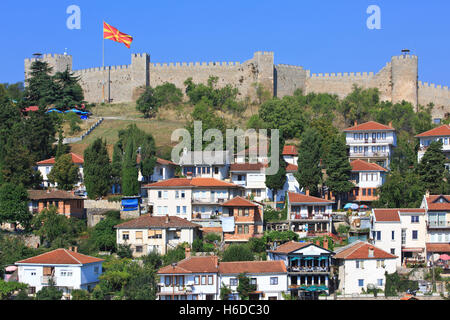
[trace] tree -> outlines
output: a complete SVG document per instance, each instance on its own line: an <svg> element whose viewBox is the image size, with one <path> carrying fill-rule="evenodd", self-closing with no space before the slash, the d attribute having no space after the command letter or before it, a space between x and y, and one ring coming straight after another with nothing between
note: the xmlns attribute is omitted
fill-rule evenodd
<svg viewBox="0 0 450 320"><path fill-rule="evenodd" d="M136 263L130 265L128 272L129 272L130 276L125 285L123 289L125 297L129 300L156 300L157 288L157 277L156 270L149 265L140 266Z"/></svg>
<svg viewBox="0 0 450 320"><path fill-rule="evenodd" d="M426 190L418 175L413 172L407 172L403 174L398 171L394 171L387 177L386 181L379 191L379 200L373 203L373 207L386 208L416 208L420 205Z"/></svg>
<svg viewBox="0 0 450 320"><path fill-rule="evenodd" d="M71 72L68 67L64 72L58 72L54 75L53 79L56 86L58 95L55 103L55 107L60 110L65 110L82 104L84 99L83 89L79 83L80 77L75 77L73 72Z"/></svg>
<svg viewBox="0 0 450 320"><path fill-rule="evenodd" d="M36 300L61 300L63 294L55 285L54 279L50 279L49 281L49 285L42 288L36 295Z"/></svg>
<svg viewBox="0 0 450 320"><path fill-rule="evenodd" d="M181 90L182 89L177 88L173 83L165 83L162 85L158 85L160 86L155 87L154 93L155 99L156 97L158 107L162 107L168 105L175 105L175 106L181 103L183 98L183 94Z"/></svg>
<svg viewBox="0 0 450 320"><path fill-rule="evenodd" d="M132 258L132 253L131 246L129 245L123 244L119 244L116 252L118 256L122 259L128 259Z"/></svg>
<svg viewBox="0 0 450 320"><path fill-rule="evenodd" d="M163 257L162 256L163 262L163 266L171 265L172 263L176 263L184 259L185 259L185 247L189 245L185 244L180 244L174 249L169 249Z"/></svg>
<svg viewBox="0 0 450 320"><path fill-rule="evenodd" d="M105 141L104 143L100 138L93 142L93 144L86 149L84 153L84 179L87 192L90 199L95 199L107 195L112 185L111 172L111 167Z"/></svg>
<svg viewBox="0 0 450 320"><path fill-rule="evenodd" d="M21 185L7 183L0 186L0 224L4 222L13 223L18 223L26 229L29 229L32 218L32 214L30 212L28 208L28 194L25 188Z"/></svg>
<svg viewBox="0 0 450 320"><path fill-rule="evenodd" d="M78 301L85 300L90 300L90 294L87 290L75 289L76 290L72 290L71 294L72 298L72 300Z"/></svg>
<svg viewBox="0 0 450 320"><path fill-rule="evenodd" d="M94 242L97 249L101 251L108 251L112 252L116 251L116 231L114 227L121 223L120 217L120 213L118 212L110 212L106 213L107 218L99 222L93 229L90 239ZM119 217L117 217L117 213L118 213Z"/></svg>
<svg viewBox="0 0 450 320"><path fill-rule="evenodd" d="M321 140L320 136L316 130L309 127L302 135L299 151L298 167L298 171L295 175L300 186L301 187L309 190L312 195L318 195L318 186L322 180L322 174L320 152Z"/></svg>
<svg viewBox="0 0 450 320"><path fill-rule="evenodd" d="M286 163L282 154L283 153L284 145L284 141L281 137L279 152L278 153L278 158L279 168L276 174L274 175L266 175L266 178L265 183L267 187L271 190L272 190L273 196L273 201L276 201L276 197L278 190L282 190L286 181ZM270 144L270 148L269 152L272 153L272 147Z"/></svg>
<svg viewBox="0 0 450 320"><path fill-rule="evenodd" d="M229 300L229 298L232 293L232 292L231 288L227 287L223 282L220 288L220 300Z"/></svg>
<svg viewBox="0 0 450 320"><path fill-rule="evenodd" d="M15 292L20 291L26 290L28 287L28 285L23 283L15 282L8 282L1 280L0 281L0 300L10 300L11 297Z"/></svg>
<svg viewBox="0 0 450 320"><path fill-rule="evenodd" d="M251 251L257 253L262 253L266 251L266 245L265 241L261 238L256 238L254 237L249 239L248 245Z"/></svg>
<svg viewBox="0 0 450 320"><path fill-rule="evenodd" d="M64 144L64 139L63 130L60 128L58 131L58 143L55 154L55 158L56 160L61 156L70 152L70 148L69 146Z"/></svg>
<svg viewBox="0 0 450 320"><path fill-rule="evenodd" d="M133 140L127 144L122 165L122 194L125 196L135 196L139 194L139 189L138 172L136 160L137 155L135 145Z"/></svg>
<svg viewBox="0 0 450 320"><path fill-rule="evenodd" d="M155 116L158 110L158 100L156 96L155 95L155 90L148 86L139 98L136 103L136 107L137 111L143 113L145 118L150 118Z"/></svg>
<svg viewBox="0 0 450 320"><path fill-rule="evenodd" d="M443 144L439 141L435 141L430 144L427 150L417 167L417 172L419 176L421 181L427 190L429 190L431 194L441 194L444 182L444 175L446 171L445 164L446 158L442 150Z"/></svg>
<svg viewBox="0 0 450 320"><path fill-rule="evenodd" d="M249 300L249 296L252 292L256 291L256 285L252 284L251 283L250 278L248 278L246 274L240 274L238 277L238 282L237 291L241 300Z"/></svg>
<svg viewBox="0 0 450 320"><path fill-rule="evenodd" d="M27 83L24 94L25 99L25 103L29 106L41 106L46 107L54 103L58 96L58 89L51 75L52 69L47 62L38 60L34 61L30 68L30 73L29 77L26 81Z"/></svg>
<svg viewBox="0 0 450 320"><path fill-rule="evenodd" d="M355 187L350 181L351 172L352 168L348 160L347 148L345 140L341 136L337 136L334 140L331 145L330 152L327 158L327 177L326 184L329 188L336 196L338 200L338 209L341 209L341 203L342 195L348 193Z"/></svg>
<svg viewBox="0 0 450 320"><path fill-rule="evenodd" d="M79 169L77 165L73 163L71 154L65 154L60 156L56 159L55 164L48 176L49 181L54 184L57 183L59 189L69 191L73 189L75 184L79 181Z"/></svg>
<svg viewBox="0 0 450 320"><path fill-rule="evenodd" d="M254 255L247 244L233 244L226 249L223 254L222 261L224 262L245 261L254 261Z"/></svg>

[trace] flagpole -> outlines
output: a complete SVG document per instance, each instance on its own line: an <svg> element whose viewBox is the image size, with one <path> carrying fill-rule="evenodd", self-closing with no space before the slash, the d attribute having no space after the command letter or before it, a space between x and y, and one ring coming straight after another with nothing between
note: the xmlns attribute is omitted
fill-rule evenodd
<svg viewBox="0 0 450 320"><path fill-rule="evenodd" d="M105 47L104 34L104 30L102 32L102 57L103 75L102 92L102 101L104 104L105 100L105 72L104 74L105 68ZM102 29L104 29L104 22L103 20L103 24Z"/></svg>

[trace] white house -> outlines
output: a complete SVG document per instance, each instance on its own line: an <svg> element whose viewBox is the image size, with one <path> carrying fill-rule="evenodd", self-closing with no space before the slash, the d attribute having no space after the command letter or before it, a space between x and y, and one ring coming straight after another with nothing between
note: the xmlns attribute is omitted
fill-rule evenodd
<svg viewBox="0 0 450 320"><path fill-rule="evenodd" d="M420 138L420 146L418 154L418 161L420 162L426 152L426 151L430 144L434 141L441 141L443 145L443 151L447 159L446 165L448 170L450 170L450 125L442 125L442 126L432 129L416 136L416 138Z"/></svg>
<svg viewBox="0 0 450 320"><path fill-rule="evenodd" d="M440 255L445 254L450 254L450 195L432 195L426 194L420 207L425 209L427 213L427 230L426 249L427 261L432 262L438 260Z"/></svg>
<svg viewBox="0 0 450 320"><path fill-rule="evenodd" d="M150 207L150 211L156 216L166 216L164 215L177 216L188 220L203 219L208 219L212 217L221 215L223 203L237 196L241 196L244 191L244 187L212 178L194 178L190 179L184 178L175 178L143 186L143 188L148 189L148 200L147 202Z"/></svg>
<svg viewBox="0 0 450 320"><path fill-rule="evenodd" d="M265 171L265 165L261 163L252 164L248 163L236 163L231 165L230 170L231 182L237 185L241 186L245 188L245 196L249 197L253 195L255 201L262 201L268 199L267 192L267 188L265 182L266 178Z"/></svg>
<svg viewBox="0 0 450 320"><path fill-rule="evenodd" d="M288 219L291 231L298 233L302 237L312 236L316 234L331 232L332 206L334 202L327 200L302 194L289 192L287 197Z"/></svg>
<svg viewBox="0 0 450 320"><path fill-rule="evenodd" d="M186 177L195 177L212 178L220 180L224 180L228 177L229 171L229 167L231 163L231 153L227 151L193 151L193 152L185 150L180 158L179 164L181 167L182 174Z"/></svg>
<svg viewBox="0 0 450 320"><path fill-rule="evenodd" d="M159 300L218 300L219 291L220 293L218 274L218 256L190 257L190 251L187 250L185 259L177 263L161 268L158 272L159 278L158 291L157 295Z"/></svg>
<svg viewBox="0 0 450 320"><path fill-rule="evenodd" d="M375 246L385 251L397 256L396 261L397 266L401 266L402 234L402 228L400 216L398 210L382 209L372 209L372 241Z"/></svg>
<svg viewBox="0 0 450 320"><path fill-rule="evenodd" d="M53 158L37 162L37 170L40 172L43 179L43 187L47 188L48 187L57 187L57 183L53 184L49 182L48 176L55 164L56 160L55 158ZM79 180L76 186L80 187L83 183L84 179L84 170L83 172L84 159L83 157L74 153L70 153L72 158L72 162L79 167Z"/></svg>
<svg viewBox="0 0 450 320"><path fill-rule="evenodd" d="M293 296L301 296L308 292L319 292L330 293L330 283L332 259L334 253L328 249L328 240L324 240L324 247L308 242L297 242L293 241L285 243L280 246L268 251L268 259L271 261L283 261L288 273L288 286Z"/></svg>
<svg viewBox="0 0 450 320"><path fill-rule="evenodd" d="M395 131L391 124L388 126L372 121L365 123L359 125L356 121L354 126L343 131L346 133L346 142L350 149L350 160L352 161L358 159L367 161L372 163L376 163L385 168L389 168L392 153L397 144L397 139Z"/></svg>
<svg viewBox="0 0 450 320"><path fill-rule="evenodd" d="M369 203L378 200L379 198L377 191L380 187L384 184L388 170L382 167L375 163L369 163L363 160L358 159L351 162L350 164L352 168L350 181L354 183L355 187L350 193L348 200L351 201Z"/></svg>
<svg viewBox="0 0 450 320"><path fill-rule="evenodd" d="M142 176L141 172L139 170L139 175L138 179L139 181L148 183L161 181L163 180L167 180L175 177L175 170L177 166L174 162L167 160L159 158L156 159L156 164L154 168L153 173L151 176L147 177ZM139 155L138 156L137 161L139 164L140 160L140 159Z"/></svg>
<svg viewBox="0 0 450 320"><path fill-rule="evenodd" d="M285 145L282 154L285 161L289 164L291 164L297 166L298 164L298 152L295 146L291 145Z"/></svg>
<svg viewBox="0 0 450 320"><path fill-rule="evenodd" d="M116 230L116 240L118 245L130 245L134 257L139 257L155 251L162 255L166 254L168 250L176 248L179 244L186 243L191 245L197 237L200 226L179 217L174 216L156 217L145 215L133 220L115 226Z"/></svg>
<svg viewBox="0 0 450 320"><path fill-rule="evenodd" d="M91 291L99 281L99 277L102 273L102 267L103 259L88 256L72 251L65 249L56 249L56 250L14 263L18 266L18 282L24 283L29 285L29 293L34 294L39 291L44 287L49 285L50 279L53 279L56 287L63 292L65 296L70 296L73 289L81 289Z"/></svg>
<svg viewBox="0 0 450 320"><path fill-rule="evenodd" d="M385 273L391 274L396 272L396 262L397 256L391 254L370 244L359 240L349 245L335 250L335 259L339 271L338 280L338 288L341 293L345 295L361 294L363 289L366 290L375 287L384 290L386 280Z"/></svg>
<svg viewBox="0 0 450 320"><path fill-rule="evenodd" d="M249 262L219 262L219 276L220 286L224 285L231 289L232 293L229 297L230 300L240 300L236 289L239 283L238 278L240 274L245 274L250 279L250 283L256 286L256 290L250 294L249 299L252 300L283 300L282 293L288 293L288 277L285 264L281 261L253 261Z"/></svg>

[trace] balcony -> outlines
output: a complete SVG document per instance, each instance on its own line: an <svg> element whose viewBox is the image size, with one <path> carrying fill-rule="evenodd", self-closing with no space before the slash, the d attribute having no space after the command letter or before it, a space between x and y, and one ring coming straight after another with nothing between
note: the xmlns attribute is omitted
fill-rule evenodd
<svg viewBox="0 0 450 320"><path fill-rule="evenodd" d="M432 223L428 222L427 225L427 229L430 230L448 229L450 229L450 221L446 222L447 221L437 221L439 222Z"/></svg>
<svg viewBox="0 0 450 320"><path fill-rule="evenodd" d="M329 216L324 214L314 214L306 215L296 214L292 214L291 216L291 220L295 220L314 221L320 221L322 220L327 221L329 220Z"/></svg>
<svg viewBox="0 0 450 320"><path fill-rule="evenodd" d="M389 157L389 152L370 152L372 151L364 152L356 152L351 151L350 154L351 157L369 157L380 158L384 158Z"/></svg>
<svg viewBox="0 0 450 320"><path fill-rule="evenodd" d="M223 204L223 203L228 200L225 198L220 198L211 197L207 198L195 198L192 200L192 204Z"/></svg>
<svg viewBox="0 0 450 320"><path fill-rule="evenodd" d="M315 273L329 273L330 271L330 269L326 267L300 267L290 266L292 267L288 267L288 272L295 273L308 273L306 274Z"/></svg>

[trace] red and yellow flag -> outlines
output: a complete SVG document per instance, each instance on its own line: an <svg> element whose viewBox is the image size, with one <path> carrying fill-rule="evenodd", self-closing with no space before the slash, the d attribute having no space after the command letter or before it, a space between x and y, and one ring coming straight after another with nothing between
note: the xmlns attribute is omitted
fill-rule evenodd
<svg viewBox="0 0 450 320"><path fill-rule="evenodd" d="M114 41L125 44L126 47L129 48L133 40L133 37L129 35L125 34L121 32L117 29L104 22L104 39L108 39Z"/></svg>

